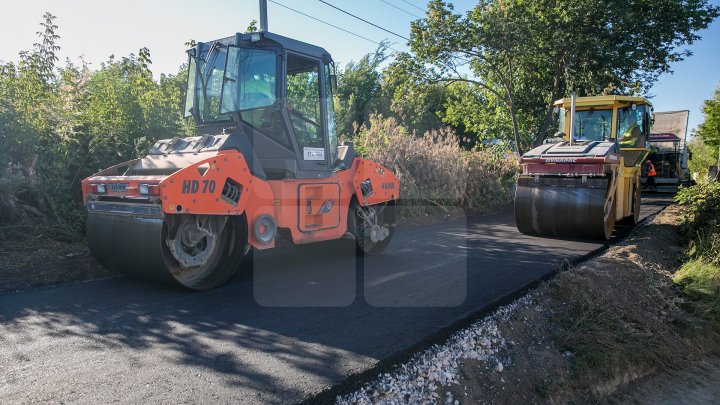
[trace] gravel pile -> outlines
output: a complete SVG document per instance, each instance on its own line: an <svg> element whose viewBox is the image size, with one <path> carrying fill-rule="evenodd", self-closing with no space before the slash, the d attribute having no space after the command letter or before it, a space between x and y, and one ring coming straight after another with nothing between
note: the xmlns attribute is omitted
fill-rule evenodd
<svg viewBox="0 0 720 405"><path fill-rule="evenodd" d="M452 384L458 384L458 363L464 359L473 359L493 365L496 372L501 372L505 367L497 356L501 349L505 348L508 343L500 334L498 325L509 320L512 315L521 308L529 306L536 295L531 293L497 310L493 314L454 334L443 345L436 345L416 355L408 362L399 366L391 373L382 374L359 390L336 399L336 404L364 404L441 403L458 404L450 392L442 393L440 388Z"/></svg>

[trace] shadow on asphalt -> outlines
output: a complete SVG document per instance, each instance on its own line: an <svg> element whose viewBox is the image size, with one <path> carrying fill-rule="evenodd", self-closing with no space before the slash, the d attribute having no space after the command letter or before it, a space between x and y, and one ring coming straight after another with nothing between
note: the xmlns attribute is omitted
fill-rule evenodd
<svg viewBox="0 0 720 405"><path fill-rule="evenodd" d="M226 383L252 393L264 393L263 401L295 402L307 396L306 386L291 379L302 377L331 384L340 381L352 371L365 369L414 345L446 327L555 272L567 258L577 258L602 246L596 242L555 240L529 237L516 232L511 212L492 216L400 230L387 252L380 257L356 258L351 240L280 249L270 254L257 254L227 285L212 291L193 293L122 277L39 289L23 294L0 294L0 345L7 347L28 345L47 339L61 347L69 341L80 342L84 350L107 352L128 348L177 363L222 374ZM652 206L668 205L659 201Z"/></svg>

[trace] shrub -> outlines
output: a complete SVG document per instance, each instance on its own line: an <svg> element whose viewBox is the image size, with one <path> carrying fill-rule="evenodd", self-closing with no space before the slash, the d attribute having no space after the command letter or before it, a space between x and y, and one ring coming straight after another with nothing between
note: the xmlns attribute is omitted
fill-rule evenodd
<svg viewBox="0 0 720 405"><path fill-rule="evenodd" d="M450 129L443 128L418 135L410 132L393 118L384 118L378 115L374 115L369 118L370 126L361 128L355 144L357 150L365 157L384 165L398 176L401 184L401 198L409 211L405 215L414 215L452 206L470 208L477 208L506 203L512 200L515 177L518 169L517 157L501 147L493 146L471 151L462 150L458 136Z"/></svg>
<svg viewBox="0 0 720 405"><path fill-rule="evenodd" d="M702 258L716 265L720 264L720 182L703 181L693 186L681 189L674 199L682 208L682 221L683 231L690 237L690 244L689 255L693 258Z"/></svg>
<svg viewBox="0 0 720 405"><path fill-rule="evenodd" d="M676 196L676 201L682 208L682 221L683 229L690 239L689 248L687 252L689 259L673 277L673 281L679 286L687 299L686 306L693 312L715 324L720 321L720 183L706 180L691 187L682 189Z"/></svg>

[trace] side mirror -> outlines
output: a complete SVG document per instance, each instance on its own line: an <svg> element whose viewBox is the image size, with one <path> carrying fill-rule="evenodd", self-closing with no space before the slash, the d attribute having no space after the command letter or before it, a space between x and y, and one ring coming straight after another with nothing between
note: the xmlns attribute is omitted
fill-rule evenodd
<svg viewBox="0 0 720 405"><path fill-rule="evenodd" d="M330 77L330 83L332 94L335 95L337 94L337 75L335 74L331 74Z"/></svg>

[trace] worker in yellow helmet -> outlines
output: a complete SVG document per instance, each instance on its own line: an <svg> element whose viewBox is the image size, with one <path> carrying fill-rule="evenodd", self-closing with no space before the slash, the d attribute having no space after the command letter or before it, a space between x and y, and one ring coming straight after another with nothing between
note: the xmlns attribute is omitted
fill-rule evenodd
<svg viewBox="0 0 720 405"><path fill-rule="evenodd" d="M638 124L636 119L635 114L630 113L628 117L628 128L623 132L623 136L620 138L619 143L621 147L631 148L636 147L641 147L645 145L638 145L642 132Z"/></svg>
<svg viewBox="0 0 720 405"><path fill-rule="evenodd" d="M270 81L270 77L274 76L275 68L272 64L275 60L266 60L259 58L252 61L247 68L251 71L246 74L243 88L244 102L244 107L249 108L262 107L272 105L275 101L275 83Z"/></svg>

